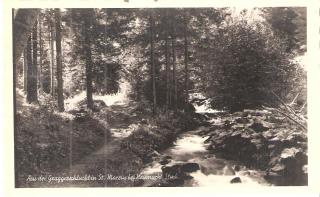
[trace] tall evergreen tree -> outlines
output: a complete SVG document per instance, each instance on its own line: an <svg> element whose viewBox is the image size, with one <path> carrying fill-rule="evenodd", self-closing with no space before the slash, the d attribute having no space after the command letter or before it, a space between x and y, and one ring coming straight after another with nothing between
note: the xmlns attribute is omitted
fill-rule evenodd
<svg viewBox="0 0 320 197"><path fill-rule="evenodd" d="M37 23L35 23L34 26L32 33L32 36L29 37L27 45L27 52L28 66L27 71L28 73L27 78L28 76L27 85L27 101L30 103L37 102L37 65ZM32 53L31 50L31 41L32 43Z"/></svg>
<svg viewBox="0 0 320 197"><path fill-rule="evenodd" d="M91 49L92 39L91 35L93 22L92 21L94 16L93 13L94 13L93 9L84 9L81 11L84 22L84 38L83 49L85 53L86 75L86 84L87 102L87 106L89 109L93 109L93 100L92 75L92 67L93 69L92 54Z"/></svg>
<svg viewBox="0 0 320 197"><path fill-rule="evenodd" d="M156 112L157 107L156 86L156 77L154 57L154 24L153 13L151 10L149 22L150 24L150 46L151 70L152 85L153 99L153 114L157 113Z"/></svg>
<svg viewBox="0 0 320 197"><path fill-rule="evenodd" d="M50 33L50 92L53 97L55 94L55 82L54 78L55 74L55 70L54 68L55 66L54 61L55 57L54 48L54 42L55 38L54 25L52 19L50 19L48 25L49 25Z"/></svg>
<svg viewBox="0 0 320 197"><path fill-rule="evenodd" d="M57 68L57 84L58 102L58 108L60 112L63 112L64 110L64 106L63 89L62 66L62 61L61 42L61 20L60 9L55 9L55 17L56 25L55 23L56 31L56 58L57 64L56 62Z"/></svg>

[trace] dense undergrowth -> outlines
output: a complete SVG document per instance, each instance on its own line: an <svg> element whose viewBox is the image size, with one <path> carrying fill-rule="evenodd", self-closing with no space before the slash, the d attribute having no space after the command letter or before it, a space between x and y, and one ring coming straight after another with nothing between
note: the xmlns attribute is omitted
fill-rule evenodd
<svg viewBox="0 0 320 197"><path fill-rule="evenodd" d="M201 130L200 135L209 136L206 142L210 151L217 156L230 160L240 161L248 167L255 169L260 169L266 172L265 177L271 183L277 185L307 185L307 162L308 158L307 149L307 131L299 125L294 123L289 119L281 114L276 113L276 110L271 108L264 110L245 110L241 112L236 112L232 114L228 113L221 113L209 128Z"/></svg>
<svg viewBox="0 0 320 197"><path fill-rule="evenodd" d="M172 145L179 133L196 127L202 122L196 118L195 113L171 112L160 111L156 116L152 116L151 110L142 104L132 103L126 108L120 108L119 111L110 109L101 101L97 101L98 111L93 112L85 108L85 102L80 101L75 109L61 114L52 112L50 103L41 102L40 104L26 106L18 105L18 111L16 119L17 124L16 155L18 180L17 187L24 187L33 186L26 181L29 175L35 177L64 172L73 164L79 161L87 155L97 150L105 143L106 138L112 138L109 130L116 126L123 130L127 129L130 125L135 125L131 135L120 140L118 148L107 158L98 161L87 167L86 171L80 173L93 175L106 174L110 174L114 176L123 176L131 174L138 174L145 164L152 161L153 157L158 156L158 152ZM93 183L93 186L101 186L105 185L114 186L125 186L138 184L134 182L116 181L108 181Z"/></svg>
<svg viewBox="0 0 320 197"><path fill-rule="evenodd" d="M103 126L99 121L88 116L82 122L76 119L70 118L71 114L67 117L63 114L59 114L48 111L48 105L41 104L25 106L20 105L18 100L18 112L16 116L16 150L15 154L16 160L16 172L18 176L17 183L18 187L28 187L28 176L36 177L41 175L43 176L57 172L69 167L73 163L79 161L83 156L88 154L100 147L103 143L104 139L109 137L110 133L108 129Z"/></svg>

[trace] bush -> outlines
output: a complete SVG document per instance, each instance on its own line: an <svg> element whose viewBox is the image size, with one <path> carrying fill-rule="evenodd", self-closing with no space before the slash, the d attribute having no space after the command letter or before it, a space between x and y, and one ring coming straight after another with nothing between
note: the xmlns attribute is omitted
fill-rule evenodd
<svg viewBox="0 0 320 197"><path fill-rule="evenodd" d="M207 96L213 99L212 105L216 108L237 111L247 108L257 108L266 103L271 104L274 99L271 90L284 99L287 96L297 83L297 73L301 72L299 65L295 64L290 61L291 55L286 52L285 42L275 36L270 28L257 23L250 23L241 19L218 30L218 33L212 38L215 44L213 51L213 63L204 71L206 78L210 80L206 88Z"/></svg>

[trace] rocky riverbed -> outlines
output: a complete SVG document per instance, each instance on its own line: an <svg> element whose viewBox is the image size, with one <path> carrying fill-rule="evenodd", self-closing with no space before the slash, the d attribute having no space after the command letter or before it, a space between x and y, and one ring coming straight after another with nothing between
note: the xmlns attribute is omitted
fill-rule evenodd
<svg viewBox="0 0 320 197"><path fill-rule="evenodd" d="M207 124L191 131L181 134L173 146L160 153L151 164L148 165L142 172L143 175L160 175L163 177L159 180L145 180L142 186L213 186L229 184L236 187L245 185L250 186L291 185L307 185L307 137L306 133L282 117L275 114L267 110L246 110L242 112L237 112L232 114L223 112L215 112L208 114L204 114L207 120Z"/></svg>

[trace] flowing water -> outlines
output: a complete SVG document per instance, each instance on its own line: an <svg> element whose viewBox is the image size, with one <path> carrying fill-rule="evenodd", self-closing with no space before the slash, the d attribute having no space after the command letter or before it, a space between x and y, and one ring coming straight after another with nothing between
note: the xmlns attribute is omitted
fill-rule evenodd
<svg viewBox="0 0 320 197"><path fill-rule="evenodd" d="M201 127L195 130L189 131L179 136L174 145L161 153L162 156L170 156L171 158L169 165L180 163L192 162L200 164L200 169L193 173L189 173L193 178L184 182L184 186L215 186L219 185L224 186L229 185L233 187L254 186L265 186L270 185L263 177L264 173L258 170L249 169L237 162L218 158L206 149L207 144L205 144L206 137L199 136L198 133L204 127ZM158 161L154 161L142 171L142 174L150 176L155 175L160 175L162 172L161 167L163 166ZM239 177L242 183L232 184L230 182L234 177ZM145 181L144 187L152 185L155 181ZM238 171L232 170L237 165Z"/></svg>

